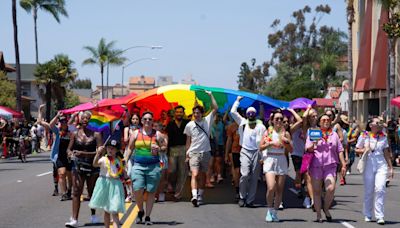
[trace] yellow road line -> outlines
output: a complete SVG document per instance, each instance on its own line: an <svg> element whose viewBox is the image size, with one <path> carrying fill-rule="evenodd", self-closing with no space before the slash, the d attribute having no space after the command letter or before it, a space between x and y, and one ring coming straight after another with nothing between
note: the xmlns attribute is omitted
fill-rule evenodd
<svg viewBox="0 0 400 228"><path fill-rule="evenodd" d="M125 209L127 213L129 209L129 207L130 207L132 203L130 201L129 203L125 203ZM123 217L125 215L123 213L119 213L118 218L119 216L120 221ZM114 227L113 226L112 222L110 225L110 228Z"/></svg>
<svg viewBox="0 0 400 228"><path fill-rule="evenodd" d="M133 209L128 218L127 218L122 226L122 228L128 228L132 227L133 224L135 219L136 219L137 215L139 210L137 205L135 205L134 209Z"/></svg>

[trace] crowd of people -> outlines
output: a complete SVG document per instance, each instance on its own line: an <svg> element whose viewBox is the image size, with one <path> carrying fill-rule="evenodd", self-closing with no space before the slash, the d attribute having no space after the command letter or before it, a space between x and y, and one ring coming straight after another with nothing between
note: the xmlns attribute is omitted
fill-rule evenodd
<svg viewBox="0 0 400 228"><path fill-rule="evenodd" d="M331 110L319 113L309 106L307 110L277 109L265 114L261 104L258 112L254 107L239 108L242 97L238 97L231 108L225 113L218 113L218 106L211 92L207 92L211 101L211 110L207 114L202 106L195 104L191 116L186 116L184 106L177 106L171 111L161 112L161 118L156 120L152 112L146 111L140 115L138 110L129 112L127 108L120 120L113 121L109 132L94 132L87 127L91 117L91 112L75 113L68 117L60 112L48 123L42 119L43 105L39 109L39 117L35 124L54 134L52 142L51 157L53 165L56 194L60 185L61 201L72 200L72 214L69 221L64 225L77 228L82 194L86 183L92 223L97 223L96 209L104 210L104 224L108 228L113 220L113 227L120 227L118 213L125 213L124 202L135 201L139 211L135 223L152 225L151 214L155 201L165 201L167 193L176 201L182 200L186 180L190 174L191 204L196 208L203 204L206 189L214 187L231 176L236 201L239 207L254 207L259 180L265 180L267 209L265 217L266 222L279 222L278 211L284 207L283 202L285 183L290 160L295 171L294 185L299 195L304 198L303 204L304 208L311 208L317 213L315 222L332 221L330 210L334 198L336 183L346 185L346 176L356 171L353 164L357 155L362 157L363 165L360 169L363 173L364 187L364 218L366 222L371 222L374 215L378 224L384 224L384 201L386 188L393 175L393 166L399 163L398 157L400 128L395 119L385 123L380 116L371 117L363 130L355 121L350 121L345 114ZM9 131L3 130L3 143L9 143ZM14 125L13 138L20 133L15 133L20 128ZM1 126L4 130L10 127ZM321 210L325 216L323 220Z"/></svg>

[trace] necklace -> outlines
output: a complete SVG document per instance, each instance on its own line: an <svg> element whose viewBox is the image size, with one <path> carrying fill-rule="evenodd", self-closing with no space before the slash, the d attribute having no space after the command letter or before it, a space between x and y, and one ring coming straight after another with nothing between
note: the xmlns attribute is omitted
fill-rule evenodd
<svg viewBox="0 0 400 228"><path fill-rule="evenodd" d="M274 131L279 135L281 135L281 128L279 131L275 131L273 126L270 126L268 129L268 133L266 137L267 142L272 142L273 140L273 135ZM280 144L282 144L281 141L281 137L278 138ZM277 147L275 146L273 147L279 148L281 147Z"/></svg>
<svg viewBox="0 0 400 228"><path fill-rule="evenodd" d="M330 128L326 130L322 129L322 137L325 141L326 142L327 141L329 136L332 132L332 129Z"/></svg>
<svg viewBox="0 0 400 228"><path fill-rule="evenodd" d="M151 147L152 140L154 133L153 135L153 130L151 131L150 138L150 144L148 145L146 144L144 138L144 133L143 135L144 131L142 127L141 131L142 129L142 141L145 147L149 146L150 149Z"/></svg>
<svg viewBox="0 0 400 228"><path fill-rule="evenodd" d="M107 156L106 163L107 171L109 176L113 178L118 178L122 179L123 177L123 171L125 166L124 161L118 158L116 159L110 156ZM111 166L112 166L116 167L117 171L115 172L113 172Z"/></svg>
<svg viewBox="0 0 400 228"><path fill-rule="evenodd" d="M369 131L369 136L373 138L378 140L380 138L378 137L383 137L384 136L383 132L380 131L376 133L370 132Z"/></svg>

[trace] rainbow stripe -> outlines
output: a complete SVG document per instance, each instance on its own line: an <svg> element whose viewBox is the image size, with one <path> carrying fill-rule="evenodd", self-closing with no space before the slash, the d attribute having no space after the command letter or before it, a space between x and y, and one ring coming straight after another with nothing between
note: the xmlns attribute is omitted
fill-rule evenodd
<svg viewBox="0 0 400 228"><path fill-rule="evenodd" d="M106 131L110 132L110 122L121 118L121 113L113 111L114 110L108 109L104 109L106 110L96 110L92 111L92 115L90 120L88 126L89 129L97 132L101 132Z"/></svg>

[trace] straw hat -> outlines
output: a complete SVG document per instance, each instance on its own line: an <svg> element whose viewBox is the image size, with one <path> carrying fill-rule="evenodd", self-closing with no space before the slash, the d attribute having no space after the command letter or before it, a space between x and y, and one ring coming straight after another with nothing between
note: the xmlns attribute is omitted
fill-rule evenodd
<svg viewBox="0 0 400 228"><path fill-rule="evenodd" d="M343 123L349 125L348 118L347 116L342 114L341 116L340 114L340 118Z"/></svg>

